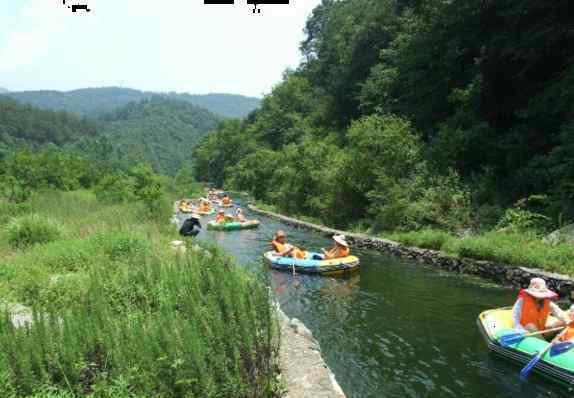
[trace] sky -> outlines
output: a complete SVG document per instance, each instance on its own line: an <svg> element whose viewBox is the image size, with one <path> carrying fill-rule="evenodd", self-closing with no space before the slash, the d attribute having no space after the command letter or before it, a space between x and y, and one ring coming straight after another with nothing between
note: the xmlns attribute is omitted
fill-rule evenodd
<svg viewBox="0 0 574 398"><path fill-rule="evenodd" d="M0 0L0 86L12 91L33 90L67 90L89 87L118 86L153 91L172 91L194 93L230 93L261 97L280 81L284 70L298 66L301 59L299 44L304 37L303 28L308 17L321 0L290 0L290 5L260 5L261 13L254 15L246 0L235 0L235 5L205 5L202 0ZM72 13L67 6L73 4L87 4L91 11Z"/></svg>

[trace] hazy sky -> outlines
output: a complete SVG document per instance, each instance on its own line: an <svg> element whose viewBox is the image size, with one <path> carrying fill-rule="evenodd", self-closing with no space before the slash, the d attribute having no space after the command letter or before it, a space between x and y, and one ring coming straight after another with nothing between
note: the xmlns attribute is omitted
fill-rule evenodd
<svg viewBox="0 0 574 398"><path fill-rule="evenodd" d="M225 92L256 96L266 93L280 80L283 71L298 64L301 57L298 49L306 19L320 0L291 0L291 5L261 5L262 14L253 14L246 0L235 0L235 5L204 5L202 0L68 0L65 4L88 4L92 10L89 14L81 11L74 14L59 0L0 0L0 86L14 91L44 89L66 90L85 87L118 86L157 91L172 91L198 93Z"/></svg>

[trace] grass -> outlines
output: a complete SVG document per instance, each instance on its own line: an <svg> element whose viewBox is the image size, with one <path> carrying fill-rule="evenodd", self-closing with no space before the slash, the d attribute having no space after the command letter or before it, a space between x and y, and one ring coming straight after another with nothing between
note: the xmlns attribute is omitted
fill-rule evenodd
<svg viewBox="0 0 574 398"><path fill-rule="evenodd" d="M261 278L233 265L228 256L209 246L210 256L205 256L202 251L188 250L185 256L177 256L168 245L171 240L178 238L177 233L167 220L153 220L145 209L137 205L110 205L98 202L92 192L48 192L37 194L19 215L38 214L64 226L65 230L58 240L36 244L21 251L9 245L6 229L0 232L0 300L7 303L22 303L32 309L35 321L26 328L14 328L8 315L0 318L0 397L63 398L85 396L96 398L174 397L273 397L277 386L276 377L277 331L267 290ZM15 210L8 205L0 207L1 215L15 216Z"/></svg>
<svg viewBox="0 0 574 398"><path fill-rule="evenodd" d="M447 254L479 260L486 260L503 264L535 267L550 271L563 273L569 275L574 275L574 246L567 244L549 245L530 234L488 232L479 235L469 236L461 239L445 231L431 230L422 230L403 233L389 233L383 234L384 237L410 246L439 250Z"/></svg>

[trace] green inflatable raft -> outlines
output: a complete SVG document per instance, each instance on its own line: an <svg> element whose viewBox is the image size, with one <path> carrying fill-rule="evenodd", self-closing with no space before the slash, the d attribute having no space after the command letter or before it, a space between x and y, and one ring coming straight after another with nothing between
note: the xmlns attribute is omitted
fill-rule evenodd
<svg viewBox="0 0 574 398"><path fill-rule="evenodd" d="M256 220L252 220L243 222L239 222L231 221L233 222L216 223L215 221L211 221L207 224L207 228L211 230L228 231L247 229L251 229L258 228L260 224L260 222Z"/></svg>
<svg viewBox="0 0 574 398"><path fill-rule="evenodd" d="M502 336L516 332L513 328L512 315L512 308L502 308L486 311L480 314L477 322L480 330L490 350L495 353L506 359L516 363L523 367L538 353L547 347L549 343L541 338L533 337L527 337L516 343L505 347L501 345L499 341ZM544 377L570 388L574 388L574 348L572 350L553 356L548 352L534 368L534 372Z"/></svg>

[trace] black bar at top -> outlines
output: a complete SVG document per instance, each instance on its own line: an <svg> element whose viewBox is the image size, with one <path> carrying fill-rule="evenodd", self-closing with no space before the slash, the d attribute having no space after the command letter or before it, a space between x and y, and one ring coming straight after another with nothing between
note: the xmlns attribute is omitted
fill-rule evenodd
<svg viewBox="0 0 574 398"><path fill-rule="evenodd" d="M204 0L204 4L206 5L211 4L232 5L234 5L234 0Z"/></svg>
<svg viewBox="0 0 574 398"><path fill-rule="evenodd" d="M250 5L289 5L289 0L247 0L247 4Z"/></svg>

